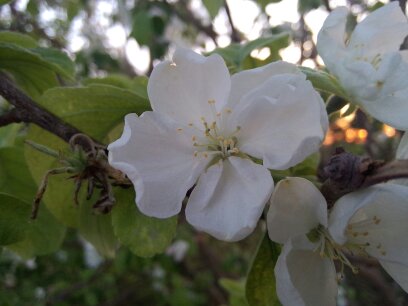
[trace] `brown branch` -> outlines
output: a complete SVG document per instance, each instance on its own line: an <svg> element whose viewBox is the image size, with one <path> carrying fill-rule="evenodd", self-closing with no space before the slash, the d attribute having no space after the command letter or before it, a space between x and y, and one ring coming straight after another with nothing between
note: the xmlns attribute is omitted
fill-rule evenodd
<svg viewBox="0 0 408 306"><path fill-rule="evenodd" d="M235 27L232 17L231 13L227 0L224 0L224 6L228 19L231 29L231 38L233 42L238 42L238 44L241 40L241 36Z"/></svg>
<svg viewBox="0 0 408 306"><path fill-rule="evenodd" d="M10 121L13 117L20 122L33 123L46 130L54 134L67 142L76 134L81 133L78 129L62 120L50 112L39 105L22 91L13 84L5 74L0 73L0 95L10 103L16 107L13 110L9 112L3 122L7 121L7 116L12 118L8 118Z"/></svg>
<svg viewBox="0 0 408 306"><path fill-rule="evenodd" d="M19 111L15 108L14 108L0 116L0 127L3 126L5 126L12 123L18 123L22 122L22 119L20 118Z"/></svg>
<svg viewBox="0 0 408 306"><path fill-rule="evenodd" d="M331 158L328 164L324 169L325 174L323 178L324 182L321 187L321 192L325 197L330 208L335 201L345 194L380 183L386 182L393 179L404 178L408 178L408 160L395 160L389 163L384 163L383 161L373 160L367 157L360 157L345 151L339 147Z"/></svg>

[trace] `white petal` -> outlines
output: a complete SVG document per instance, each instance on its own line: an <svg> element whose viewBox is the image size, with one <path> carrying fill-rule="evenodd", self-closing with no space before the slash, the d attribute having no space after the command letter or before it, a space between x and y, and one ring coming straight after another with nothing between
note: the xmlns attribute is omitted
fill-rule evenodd
<svg viewBox="0 0 408 306"><path fill-rule="evenodd" d="M392 2L376 10L370 14L361 22L356 26L350 38L348 49L352 50L358 48L359 48L365 56L370 57L376 54L381 54L398 50L404 39L408 34L408 22L400 7L398 2Z"/></svg>
<svg viewBox="0 0 408 306"><path fill-rule="evenodd" d="M345 56L345 29L347 20L348 10L344 7L334 9L326 19L318 35L317 40L317 49L319 54L322 58L325 64L332 73L338 74L337 71L338 61Z"/></svg>
<svg viewBox="0 0 408 306"><path fill-rule="evenodd" d="M390 275L402 288L404 290L408 293L408 266L405 264L401 264L385 261L380 260L380 262L383 267Z"/></svg>
<svg viewBox="0 0 408 306"><path fill-rule="evenodd" d="M220 110L226 103L230 92L230 77L229 72L223 60L220 56L215 54L208 57L205 57L186 49L178 49L173 58L173 62L165 61L155 66L150 77L148 85L148 94L153 110L167 115L181 123L187 124L191 122L201 127L200 117L206 118L208 122L214 121L215 114L208 102L210 100L214 100L216 109Z"/></svg>
<svg viewBox="0 0 408 306"><path fill-rule="evenodd" d="M302 161L309 155L317 151L324 137L328 123L327 114L324 107L323 101L303 75L283 74L271 77L255 90L244 96L233 111L232 116L236 118L230 121L240 125L241 129L237 136L240 150L252 156L262 159L265 166L271 169L286 169Z"/></svg>
<svg viewBox="0 0 408 306"><path fill-rule="evenodd" d="M337 291L336 272L333 262L327 258L322 258L318 252L313 252L313 245L309 248L305 248L297 246L295 241L285 244L281 254L279 257L275 267L275 273L277 285L277 293L280 300L284 306L336 306Z"/></svg>
<svg viewBox="0 0 408 306"><path fill-rule="evenodd" d="M408 133L404 133L404 134L400 141L399 145L397 149L396 155L396 159L408 159Z"/></svg>
<svg viewBox="0 0 408 306"><path fill-rule="evenodd" d="M168 118L155 112L145 112L141 117L131 114L126 116L124 132L121 138L109 145L109 161L111 165L125 173L134 184L136 192L136 203L143 214L160 218L167 218L179 212L186 193L193 185L209 161L199 157L194 157L194 148L191 143L191 136L183 131L177 131L178 125Z"/></svg>
<svg viewBox="0 0 408 306"><path fill-rule="evenodd" d="M388 183L370 187L364 190L348 194L339 199L335 204L329 219L329 231L334 240L340 244L347 242L353 244L358 244L363 245L370 243L365 249L367 253L376 258L400 263L408 265L408 240L405 235L408 231L408 207L408 187Z"/></svg>
<svg viewBox="0 0 408 306"><path fill-rule="evenodd" d="M283 74L301 74L298 68L293 64L281 61L277 61L264 66L253 69L241 71L231 76L231 93L229 99L228 105L230 108L234 108L236 104L240 102L241 98L248 93L261 85L271 77L276 75Z"/></svg>
<svg viewBox="0 0 408 306"><path fill-rule="evenodd" d="M398 129L404 130L408 130L408 121L405 114L408 114L408 101L406 98L408 95L408 80L405 75L408 75L408 64L404 61L399 53L390 53L383 57L379 68L369 79L370 83L360 87L364 90L371 90L371 95L366 94L358 97L361 105L370 115L381 121Z"/></svg>
<svg viewBox="0 0 408 306"><path fill-rule="evenodd" d="M267 223L269 236L271 240L281 243L285 243L288 240L302 234L306 234L311 230L320 224L327 227L327 203L323 196L320 192L312 183L307 180L302 178L293 177L282 180L278 183L272 196L270 202L270 207L267 216Z"/></svg>
<svg viewBox="0 0 408 306"><path fill-rule="evenodd" d="M229 158L208 168L206 172L201 175L197 184L191 195L186 208L186 213L187 221L199 230L204 231L221 240L230 241L236 241L244 238L252 232L256 225L262 213L264 207L273 189L273 183L271 175L267 169L248 160L236 157L229 157Z"/></svg>

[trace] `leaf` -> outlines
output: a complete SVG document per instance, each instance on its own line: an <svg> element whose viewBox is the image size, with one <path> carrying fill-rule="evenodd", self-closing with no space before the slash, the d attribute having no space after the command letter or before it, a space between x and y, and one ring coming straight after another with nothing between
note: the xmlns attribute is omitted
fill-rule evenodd
<svg viewBox="0 0 408 306"><path fill-rule="evenodd" d="M79 226L78 230L83 237L93 245L100 254L108 258L114 258L117 245L117 241L113 231L111 219L111 214L102 215L100 214L95 214L92 208L92 204L96 202L96 197L94 197L88 201L83 201L80 206L80 213Z"/></svg>
<svg viewBox="0 0 408 306"><path fill-rule="evenodd" d="M17 198L26 205L24 220L28 223L31 209L31 204L34 198L37 188L32 178L24 159L24 154L23 149L16 147L10 147L8 148L0 148L0 192L4 192ZM30 221L28 225L26 234L24 239L14 244L9 245L8 248L16 252L22 257L29 258L38 255L44 255L56 251L60 246L65 234L65 228L55 220L55 219L45 207L42 207L41 213L35 221Z"/></svg>
<svg viewBox="0 0 408 306"><path fill-rule="evenodd" d="M29 49L33 52L41 56L41 58L45 60L50 63L54 64L55 66L60 68L59 72L70 79L74 79L75 70L75 66L74 62L70 59L66 53L57 49L51 48L43 48L37 47L39 48Z"/></svg>
<svg viewBox="0 0 408 306"><path fill-rule="evenodd" d="M8 31L0 31L0 42L5 43L13 44L21 47L28 48L36 48L38 45L36 41L31 37L27 35L16 32Z"/></svg>
<svg viewBox="0 0 408 306"><path fill-rule="evenodd" d="M302 72L307 76L307 78L312 84L316 90L330 94L333 94L342 98L350 102L350 100L347 94L338 82L335 77L323 71L318 71L310 68L304 67L299 67Z"/></svg>
<svg viewBox="0 0 408 306"><path fill-rule="evenodd" d="M329 115L340 110L349 103L347 101L340 97L332 95L327 101L326 104L326 110L328 114Z"/></svg>
<svg viewBox="0 0 408 306"><path fill-rule="evenodd" d="M154 34L151 21L151 17L148 11L143 10L139 10L133 17L133 26L132 31L130 35L137 40L137 42L141 45L149 45L153 39L154 35Z"/></svg>
<svg viewBox="0 0 408 306"><path fill-rule="evenodd" d="M0 0L0 6L8 3L12 1L13 0Z"/></svg>
<svg viewBox="0 0 408 306"><path fill-rule="evenodd" d="M225 48L219 48L215 49L212 53L217 53L222 56L227 63L227 65L231 65L238 70L245 68L251 68L249 67L244 67L243 64L245 60L249 58L252 51L258 49L266 47L270 49L271 55L265 62L267 62L278 59L278 52L279 50L288 46L290 41L290 37L288 33L282 33L274 35L267 37L261 37L255 40L249 42L245 44L232 44Z"/></svg>
<svg viewBox="0 0 408 306"><path fill-rule="evenodd" d="M177 222L177 216L166 219L161 219L145 216L137 209L133 190L116 190L115 195L117 202L112 211L112 222L115 233L121 243L129 248L135 254L142 257L150 257L156 254L163 252L172 240L176 232Z"/></svg>
<svg viewBox="0 0 408 306"><path fill-rule="evenodd" d="M246 294L247 300L250 306L276 306L281 305L277 297L276 290L276 282L274 272L274 268L278 257L280 253L280 249L278 245L270 240L267 233L264 236L258 249L247 278L246 289Z"/></svg>
<svg viewBox="0 0 408 306"><path fill-rule="evenodd" d="M223 0L204 0L202 1L208 12L211 18L212 19L213 19L217 16L220 9L223 5Z"/></svg>
<svg viewBox="0 0 408 306"><path fill-rule="evenodd" d="M0 147L2 147L13 146L17 138L18 134L21 129L22 125L20 124L9 124L9 125L1 127L0 130Z"/></svg>
<svg viewBox="0 0 408 306"><path fill-rule="evenodd" d="M125 115L133 112L139 114L150 108L147 100L130 91L107 85L92 85L84 88L56 88L49 90L38 100L39 104L46 108L64 120L72 124L84 132L102 142L110 131L122 122ZM67 180L67 175L55 175L50 177L48 187L44 195L45 204L57 219L64 224L71 227L79 227L79 210L73 205L74 183ZM25 146L25 156L30 170L38 185L44 175L49 169L62 166L54 159L27 146ZM37 143L42 144L57 151L67 149L67 144L56 136L31 124L27 138Z"/></svg>
<svg viewBox="0 0 408 306"><path fill-rule="evenodd" d="M0 246L6 246L10 244L15 243L24 239L29 225L30 206L18 199L10 195L4 193L0 193L0 212L1 210L0 219Z"/></svg>
<svg viewBox="0 0 408 306"><path fill-rule="evenodd" d="M234 280L223 278L219 281L222 287L228 292L229 296L229 306L249 306L245 296L245 281L239 280Z"/></svg>

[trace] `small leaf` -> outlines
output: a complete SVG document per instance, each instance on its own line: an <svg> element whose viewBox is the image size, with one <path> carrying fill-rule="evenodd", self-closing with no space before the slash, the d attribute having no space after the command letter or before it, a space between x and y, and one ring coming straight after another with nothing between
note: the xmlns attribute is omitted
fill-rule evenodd
<svg viewBox="0 0 408 306"><path fill-rule="evenodd" d="M338 81L335 77L323 71L318 71L310 68L304 67L299 67L302 72L307 76L307 78L312 84L316 90L330 94L336 95L346 100L350 101L347 94L341 86Z"/></svg>
<svg viewBox="0 0 408 306"><path fill-rule="evenodd" d="M117 241L113 232L112 224L111 219L111 214L102 215L100 214L96 214L92 208L92 204L96 201L97 197L95 196L88 201L83 201L80 206L80 213L79 226L78 230L83 237L93 245L100 254L108 258L114 258L117 246Z"/></svg>
<svg viewBox="0 0 408 306"><path fill-rule="evenodd" d="M28 48L36 48L38 45L36 41L31 37L27 35L16 32L8 31L0 31L0 42L5 43L13 44L21 47Z"/></svg>
<svg viewBox="0 0 408 306"><path fill-rule="evenodd" d="M276 290L276 282L274 272L274 268L278 257L280 253L280 249L278 245L270 240L267 233L264 236L258 249L247 278L246 289L246 294L247 300L250 306L276 306L281 305L277 297Z"/></svg>
<svg viewBox="0 0 408 306"><path fill-rule="evenodd" d="M161 219L145 216L137 209L133 190L116 190L115 195L117 202L112 211L112 220L114 231L120 242L131 250L135 254L142 257L150 257L156 254L161 253L165 250L170 243L176 233L177 221L177 216L166 219Z"/></svg>
<svg viewBox="0 0 408 306"><path fill-rule="evenodd" d="M59 72L70 79L74 79L75 70L75 66L74 62L70 59L66 53L57 49L51 48L43 48L37 47L39 48L29 49L33 52L41 56L41 58L49 62L54 64L55 66L60 68Z"/></svg>
<svg viewBox="0 0 408 306"><path fill-rule="evenodd" d="M229 306L249 306L245 296L245 281L241 280L233 280L224 278L219 281L221 286L228 292L229 296Z"/></svg>
<svg viewBox="0 0 408 306"><path fill-rule="evenodd" d="M211 18L212 19L213 19L217 16L220 9L223 5L223 0L203 0L203 3L207 10Z"/></svg>
<svg viewBox="0 0 408 306"><path fill-rule="evenodd" d="M26 234L29 224L30 206L26 203L10 195L4 193L0 193L0 246L4 246L21 241L25 238Z"/></svg>

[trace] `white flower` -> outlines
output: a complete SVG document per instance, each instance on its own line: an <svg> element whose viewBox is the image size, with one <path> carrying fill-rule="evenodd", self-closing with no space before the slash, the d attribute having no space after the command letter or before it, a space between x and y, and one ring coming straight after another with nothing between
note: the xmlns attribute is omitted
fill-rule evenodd
<svg viewBox="0 0 408 306"><path fill-rule="evenodd" d="M144 214L160 218L166 218L179 213L187 191L196 184L189 198L186 210L187 221L199 230L207 232L219 239L230 241L242 239L252 232L273 189L273 181L267 168L284 169L299 163L307 156L317 150L324 136L328 121L323 102L311 85L293 64L278 62L256 69L237 73L231 77L221 57L217 55L205 57L188 50L177 50L172 61L165 61L155 67L149 80L148 93L153 110L138 117L134 114L126 115L124 132L120 139L109 145L109 158L111 165L127 174L135 186L137 206ZM263 160L262 166L253 160Z"/></svg>
<svg viewBox="0 0 408 306"><path fill-rule="evenodd" d="M408 130L408 122L406 118L408 111L408 64L403 58L407 59L407 51L398 51L408 33L408 22L396 1L383 6L372 13L356 26L349 39L345 39L345 32L348 10L344 7L335 9L325 21L318 35L317 44L318 51L330 72L334 74L349 94L352 100L374 117L398 129Z"/></svg>
<svg viewBox="0 0 408 306"><path fill-rule="evenodd" d="M283 305L298 306L336 306L337 280L333 260L339 260L342 268L346 265L356 272L358 271L347 258L347 254L368 255L377 258L383 267L400 285L404 290L408 292L408 240L406 236L408 229L408 187L394 184L376 185L363 190L345 195L336 202L328 219L326 202L319 190L310 182L301 178L289 178L278 183L271 199L271 204L267 218L269 235L272 240L285 243L275 267L275 273L277 284L277 294Z"/></svg>

